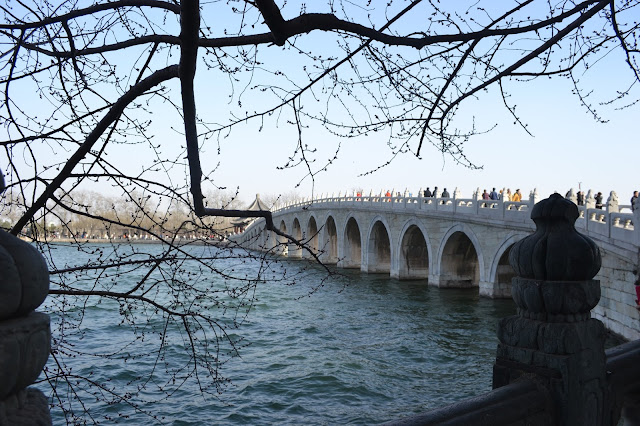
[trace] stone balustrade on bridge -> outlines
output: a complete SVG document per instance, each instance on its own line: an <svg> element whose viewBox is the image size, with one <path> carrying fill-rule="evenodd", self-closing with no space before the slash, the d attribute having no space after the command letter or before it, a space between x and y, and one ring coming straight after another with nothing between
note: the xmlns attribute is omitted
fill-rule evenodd
<svg viewBox="0 0 640 426"><path fill-rule="evenodd" d="M357 268L364 272L385 274L398 279L426 279L431 287L476 287L482 296L496 298L511 297L511 278L515 275L508 262L510 250L514 244L534 231L536 226L530 218L531 208L541 199L534 189L527 200L518 201L486 200L474 198L448 198L371 195L324 196L294 202L275 208L272 212L274 226L282 232L305 244L306 250L282 236L265 230L264 219L255 220L240 234L232 236L232 240L247 248L268 252L294 259L313 257L309 250L325 263L344 268ZM587 206L578 206L580 216L574 225L576 229L595 240L602 253L602 268L597 277L602 283L602 297L593 314L611 330L629 339L640 338L640 317L636 308L634 283L638 280L640 236L640 212L632 213L630 206L619 205L610 198L604 209L597 209L587 196Z"/></svg>

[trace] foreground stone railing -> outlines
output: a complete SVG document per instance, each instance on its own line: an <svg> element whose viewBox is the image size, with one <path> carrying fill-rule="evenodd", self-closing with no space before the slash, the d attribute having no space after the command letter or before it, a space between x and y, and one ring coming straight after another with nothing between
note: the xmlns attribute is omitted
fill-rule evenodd
<svg viewBox="0 0 640 426"><path fill-rule="evenodd" d="M591 318L591 311L600 300L600 282L593 279L601 267L600 250L592 240L576 231L574 224L580 214L576 205L556 194L536 205L530 214L537 227L535 233L517 242L510 253L510 263L517 275L512 281L512 294L517 307L517 315L502 319L498 328L499 342L493 377L493 392L400 421L395 424L448 425L518 425L615 426L623 415L626 426L638 424L640 416L640 340L604 351L605 329L601 321Z"/></svg>
<svg viewBox="0 0 640 426"><path fill-rule="evenodd" d="M475 425L497 426L525 424L536 425L551 425L548 420L552 418L553 406L549 393L540 388L534 381L525 379L502 387L480 396L467 399L451 405L397 421L388 423L387 426L406 426L421 425L425 426L448 425L470 426Z"/></svg>
<svg viewBox="0 0 640 426"><path fill-rule="evenodd" d="M496 389L488 393L421 414L390 423L388 425L406 426L413 425L434 426L438 425L461 426L486 425L495 426L518 425L553 425L555 407L550 393L531 378L524 379ZM617 419L623 418L625 426L635 426L640 424L640 355L640 340L627 343L605 351L607 360L606 366L610 405L609 413L615 426Z"/></svg>

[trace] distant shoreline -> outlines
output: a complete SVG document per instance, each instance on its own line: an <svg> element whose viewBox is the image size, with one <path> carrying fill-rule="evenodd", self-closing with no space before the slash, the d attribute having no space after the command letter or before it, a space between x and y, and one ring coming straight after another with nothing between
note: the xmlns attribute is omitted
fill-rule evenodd
<svg viewBox="0 0 640 426"><path fill-rule="evenodd" d="M25 241L30 242L46 243L83 244L164 244L168 244L169 240L151 239L115 238L111 239L99 238L56 238L44 240L42 239L35 240L24 238L20 238ZM201 239L177 239L172 242L177 245L210 245L218 247L227 245L228 240L221 241L214 239L207 240Z"/></svg>

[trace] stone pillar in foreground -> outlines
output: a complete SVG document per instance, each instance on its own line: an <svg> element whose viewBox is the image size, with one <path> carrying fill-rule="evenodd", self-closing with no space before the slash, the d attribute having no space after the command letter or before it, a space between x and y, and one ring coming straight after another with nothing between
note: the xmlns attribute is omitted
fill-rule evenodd
<svg viewBox="0 0 640 426"><path fill-rule="evenodd" d="M51 338L48 315L34 311L45 299L49 290L49 277L47 264L41 254L31 245L0 229L0 425L23 426L52 425L47 399L38 389L28 388L38 377L48 358ZM0 194L4 188L3 182L0 178Z"/></svg>
<svg viewBox="0 0 640 426"><path fill-rule="evenodd" d="M601 261L599 249L592 240L576 231L573 224L580 214L576 205L557 193L533 206L531 217L537 227L535 233L515 244L510 253L510 262L517 275L512 280L512 296L517 306L517 315L501 319L498 330L499 342L493 376L494 389L515 381L524 376L532 379L548 392L555 403L548 425L583 426L610 426L606 374L606 358L604 350L605 328L599 320L592 319L590 312L600 300L600 282L592 279L600 269Z"/></svg>

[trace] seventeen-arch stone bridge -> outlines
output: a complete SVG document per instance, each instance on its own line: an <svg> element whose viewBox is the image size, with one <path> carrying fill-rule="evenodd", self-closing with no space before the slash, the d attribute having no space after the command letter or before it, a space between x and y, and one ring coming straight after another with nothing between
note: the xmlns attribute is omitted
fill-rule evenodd
<svg viewBox="0 0 640 426"><path fill-rule="evenodd" d="M529 199L520 202L451 198L364 196L359 195L322 197L291 203L272 212L275 227L297 239L305 242L325 263L344 268L357 268L364 272L387 274L396 279L426 279L431 287L477 287L480 295L493 298L510 297L510 284L513 273L508 261L509 252L514 243L533 232L536 228L530 217L531 208L540 199L534 191ZM601 249L604 264L596 278L601 280L602 298L593 314L615 333L630 339L640 338L640 316L636 308L634 284L638 278L640 237L639 214L633 215L628 207L610 201L604 210L580 206L580 217L576 222L576 229L594 239ZM268 251L290 258L307 258L309 254L266 229L264 219L258 219L249 225L242 234L232 236L233 240L250 249Z"/></svg>

